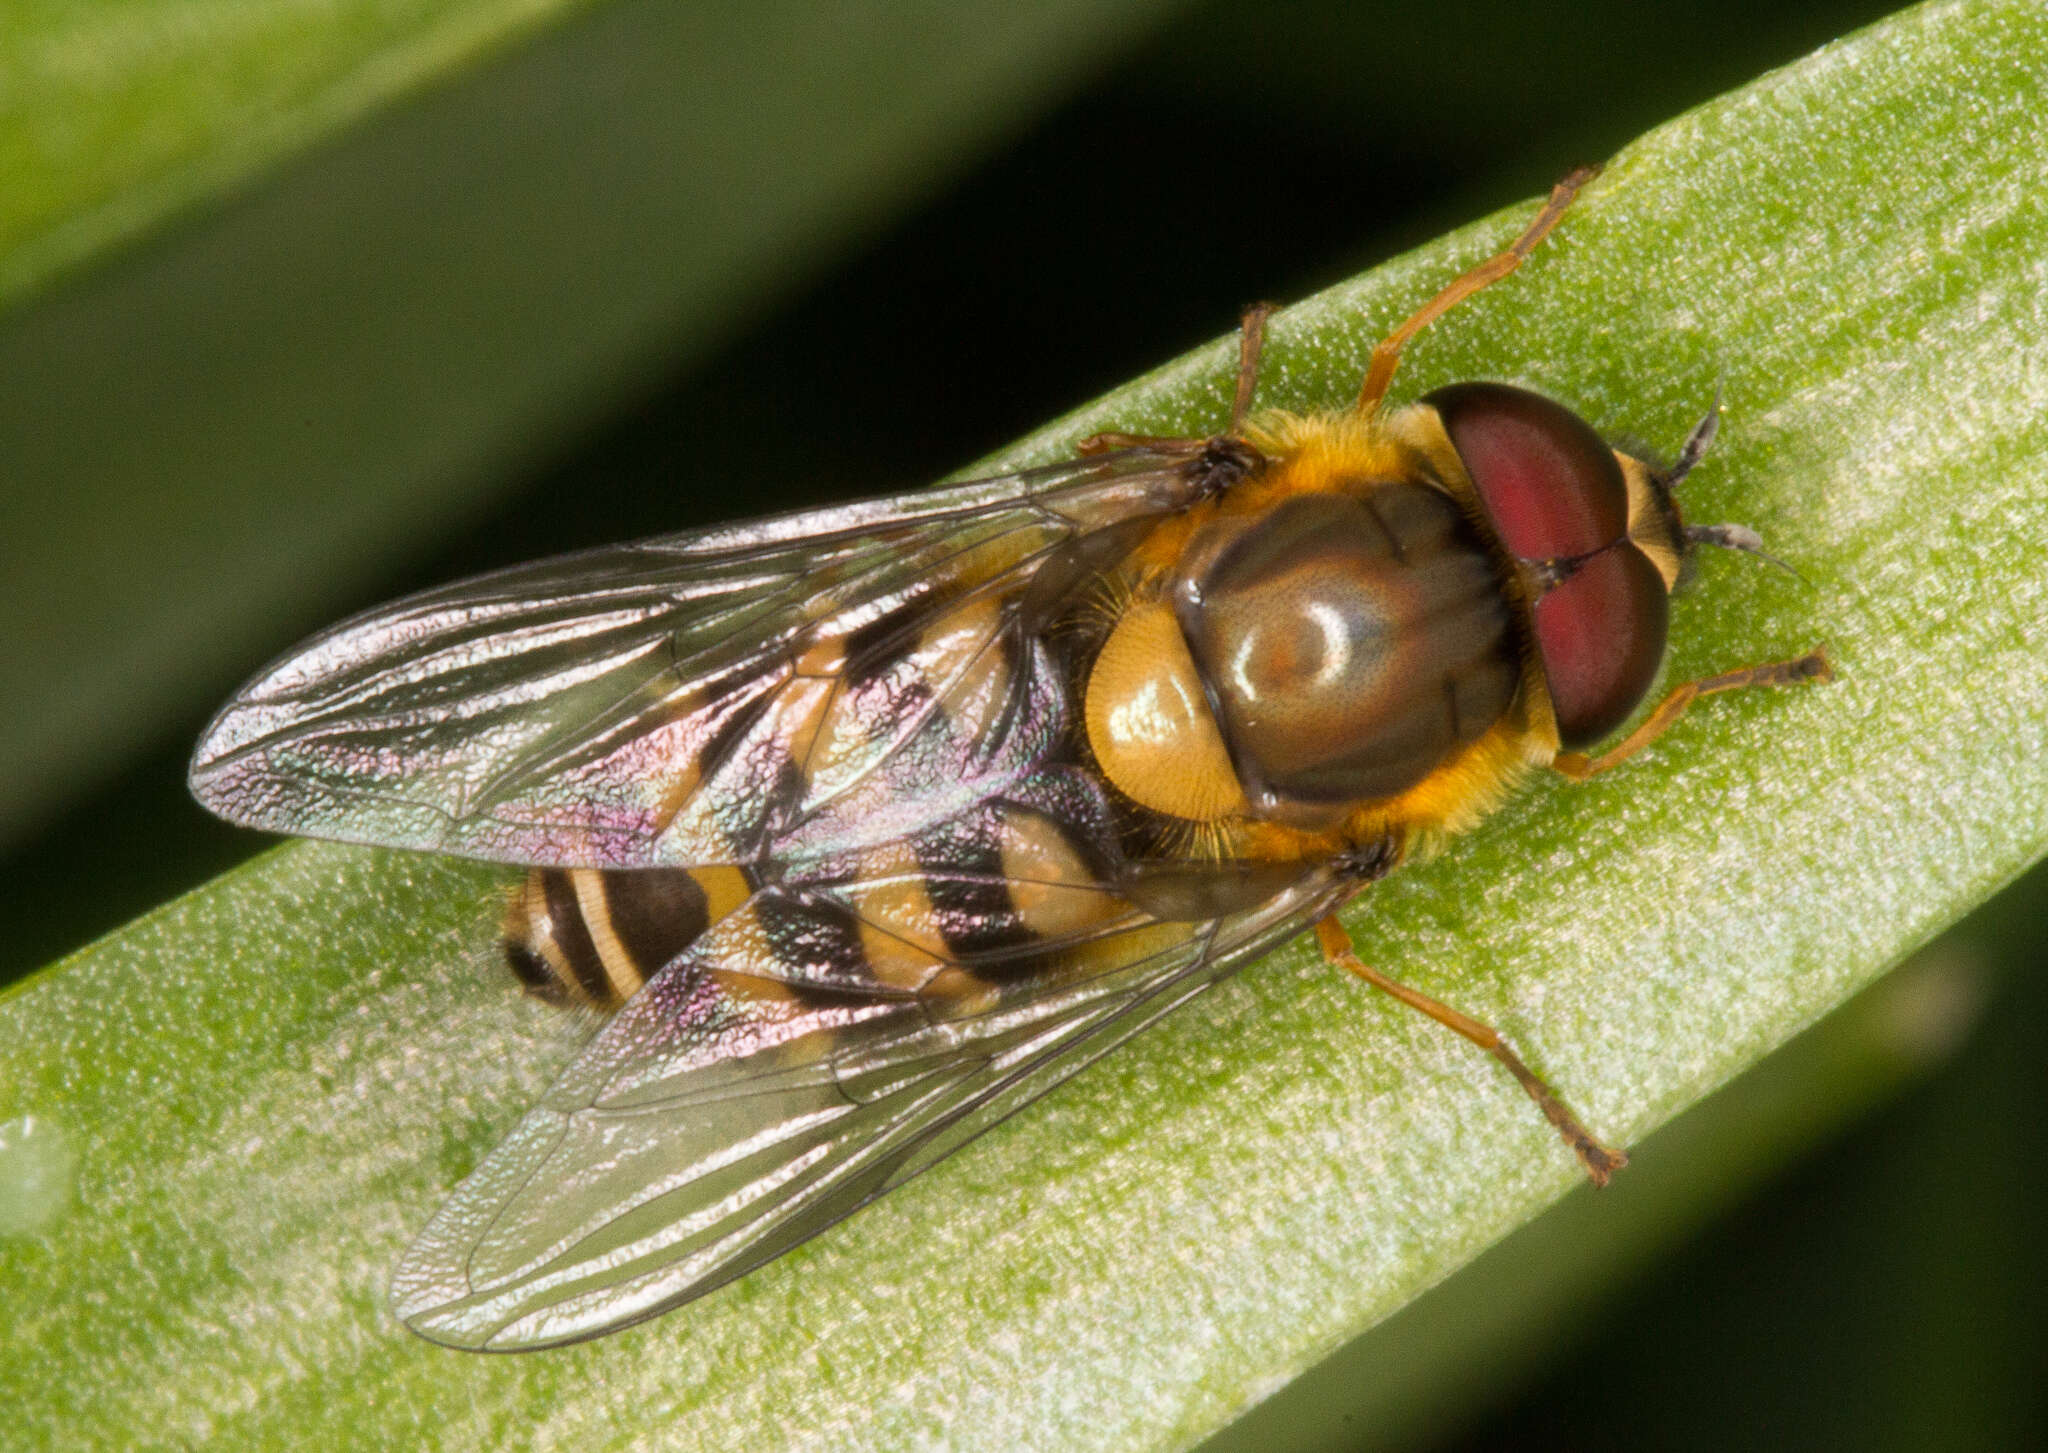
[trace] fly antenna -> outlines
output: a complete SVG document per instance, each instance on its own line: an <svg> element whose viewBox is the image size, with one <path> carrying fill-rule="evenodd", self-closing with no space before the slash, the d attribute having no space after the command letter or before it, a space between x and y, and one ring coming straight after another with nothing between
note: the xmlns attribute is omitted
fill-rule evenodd
<svg viewBox="0 0 2048 1453"><path fill-rule="evenodd" d="M1711 447L1718 432L1721 414L1722 384L1717 380L1713 399L1705 415L1688 434L1674 463L1664 477L1663 483L1667 489L1675 489L1699 463Z"/></svg>
<svg viewBox="0 0 2048 1453"><path fill-rule="evenodd" d="M1734 550L1751 555L1783 570L1811 588L1812 582L1793 566L1763 550L1761 537L1751 528L1740 524L1688 525L1683 532L1688 543Z"/></svg>

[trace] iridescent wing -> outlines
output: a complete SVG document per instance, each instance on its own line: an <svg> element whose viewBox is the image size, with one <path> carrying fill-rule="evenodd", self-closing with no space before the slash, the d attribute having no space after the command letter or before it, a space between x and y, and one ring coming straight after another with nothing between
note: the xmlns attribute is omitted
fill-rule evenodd
<svg viewBox="0 0 2048 1453"><path fill-rule="evenodd" d="M634 867L748 860L768 850L827 852L912 828L904 813L943 814L1029 770L1049 740L1041 656L1017 627L1016 598L1041 564L1070 539L1184 504L1198 487L1182 456L1139 449L931 491L564 556L423 593L348 621L310 641L254 678L209 726L190 765L190 787L205 806L231 821L262 829L549 866ZM975 736L977 746L922 797L862 786L885 767ZM894 689L888 666L922 676L914 689Z"/></svg>
<svg viewBox="0 0 2048 1453"><path fill-rule="evenodd" d="M1005 965L1000 953L944 955L916 987L875 986L871 975L835 976L821 944L886 922L887 883L785 885L759 894L664 970L607 1026L541 1102L445 1204L406 1254L393 1280L393 1309L416 1332L439 1343L480 1350L530 1349L590 1338L660 1314L777 1256L903 1182L1334 906L1350 888L1322 868L1257 907L1201 923L1164 923L1115 907L1088 927ZM808 943L813 968L793 975L786 950ZM925 875L919 885L943 897L946 875Z"/></svg>

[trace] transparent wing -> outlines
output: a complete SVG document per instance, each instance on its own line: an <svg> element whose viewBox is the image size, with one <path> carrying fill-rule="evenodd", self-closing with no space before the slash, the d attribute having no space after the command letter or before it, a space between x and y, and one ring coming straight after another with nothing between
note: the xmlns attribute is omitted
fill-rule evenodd
<svg viewBox="0 0 2048 1453"><path fill-rule="evenodd" d="M960 996L935 979L919 992L784 993L786 974L759 961L758 916L736 915L711 931L627 1005L539 1104L446 1203L407 1253L394 1278L393 1309L416 1332L440 1343L480 1350L532 1349L596 1336L667 1311L775 1257L906 1180L1332 907L1346 891L1322 870L1254 910L1202 923L1161 923L1135 914L1100 926L1039 961L1043 970L994 994Z"/></svg>
<svg viewBox="0 0 2048 1453"><path fill-rule="evenodd" d="M1030 709L1034 661L997 665L990 655L1015 612L968 606L1013 601L1048 554L1075 536L1176 506L1195 488L1180 457L1133 450L953 487L574 554L423 593L348 621L307 642L253 679L210 725L191 762L190 785L202 804L233 822L269 830L550 866L633 867L744 860L767 850L771 826L789 829L840 803L837 819L818 823L817 842L835 847L861 815L846 795L884 760L980 733L979 756L950 773L961 799L1031 762L1049 723ZM933 655L940 691L859 673L913 646ZM792 742L818 757L817 770L789 759ZM935 725L934 696L951 717Z"/></svg>

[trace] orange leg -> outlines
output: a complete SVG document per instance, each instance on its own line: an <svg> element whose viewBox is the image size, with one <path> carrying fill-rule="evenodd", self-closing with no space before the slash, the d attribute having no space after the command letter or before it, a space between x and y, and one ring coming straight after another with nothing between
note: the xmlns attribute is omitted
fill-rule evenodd
<svg viewBox="0 0 2048 1453"><path fill-rule="evenodd" d="M1265 342L1266 323L1278 306L1271 303L1257 303L1248 308L1240 318L1240 357L1229 430L1231 437L1240 436L1243 424L1250 411L1254 395L1260 360Z"/></svg>
<svg viewBox="0 0 2048 1453"><path fill-rule="evenodd" d="M1076 445L1076 453L1084 457L1134 448L1146 448L1177 453L1192 453L1203 441L1190 439L1183 436L1165 436L1143 435L1112 431L1105 431L1087 436Z"/></svg>
<svg viewBox="0 0 2048 1453"><path fill-rule="evenodd" d="M1368 417L1376 412L1389 387L1399 363L1401 349L1410 338L1458 304L1513 272L1555 226L1580 190L1600 172L1598 165L1577 168L1556 184L1543 208L1510 247L1458 277L1378 344L1374 350L1359 395L1358 411Z"/></svg>
<svg viewBox="0 0 2048 1453"><path fill-rule="evenodd" d="M1360 960L1345 929L1334 913L1317 922L1315 935L1326 959L1456 1032L1501 1062L1574 1151L1593 1183L1604 1186L1615 1171L1627 1163L1627 1156L1597 1140L1547 1085L1515 1054L1497 1030L1392 979Z"/></svg>
<svg viewBox="0 0 2048 1453"><path fill-rule="evenodd" d="M1240 354L1232 409L1227 433L1229 437L1239 437L1253 400L1260 360L1264 346L1267 320L1278 308L1272 302L1251 305L1242 315L1239 334ZM1184 451L1207 441L1179 437L1140 435L1117 432L1101 432L1083 439L1077 446L1078 454L1091 455L1138 447Z"/></svg>
<svg viewBox="0 0 2048 1453"><path fill-rule="evenodd" d="M1636 729L1616 747L1594 759L1575 752L1560 752L1552 762L1554 770L1579 783L1618 765L1648 746L1679 720L1696 698L1756 686L1775 686L1829 681L1834 672L1823 648L1818 647L1798 658L1749 666L1684 684L1674 689Z"/></svg>

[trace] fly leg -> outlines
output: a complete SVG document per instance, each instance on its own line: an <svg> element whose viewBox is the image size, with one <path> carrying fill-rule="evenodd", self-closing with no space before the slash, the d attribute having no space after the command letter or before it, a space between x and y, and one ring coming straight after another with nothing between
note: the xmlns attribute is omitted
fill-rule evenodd
<svg viewBox="0 0 2048 1453"><path fill-rule="evenodd" d="M1459 276L1379 343L1373 350L1358 401L1358 412L1369 417L1376 412L1389 387L1399 363L1401 349L1410 338L1458 304L1513 272L1556 225L1579 191L1601 172L1597 165L1577 168L1556 184L1540 212L1507 249Z"/></svg>
<svg viewBox="0 0 2048 1453"><path fill-rule="evenodd" d="M1253 400L1260 360L1264 348L1267 321L1278 305L1259 302L1246 309L1241 318L1239 334L1239 362L1227 438L1239 438ZM1091 455L1138 447L1186 451L1210 441L1174 437L1141 435L1118 432L1104 432L1089 436L1078 444L1077 453Z"/></svg>
<svg viewBox="0 0 2048 1453"><path fill-rule="evenodd" d="M1255 392L1258 371L1265 342L1267 321L1278 306L1271 303L1257 303L1246 309L1241 318L1239 334L1240 357L1228 434L1234 437L1241 436L1243 424L1250 411Z"/></svg>
<svg viewBox="0 0 2048 1453"><path fill-rule="evenodd" d="M1169 453L1192 453L1205 441L1179 436L1144 435L1114 431L1103 431L1086 437L1075 446L1077 455L1088 456L1112 453L1128 449L1143 448Z"/></svg>
<svg viewBox="0 0 2048 1453"><path fill-rule="evenodd" d="M1333 912L1316 924L1317 941L1327 960L1441 1023L1485 1051L1504 1065L1574 1152L1594 1184L1605 1186L1614 1171L1627 1163L1627 1156L1595 1139L1569 1107L1517 1056L1497 1030L1394 980L1360 960L1346 930Z"/></svg>
<svg viewBox="0 0 2048 1453"><path fill-rule="evenodd" d="M1572 752L1560 752L1552 762L1553 769L1575 782L1583 782L1622 763L1653 742L1680 719L1696 698L1757 686L1782 686L1809 682L1822 683L1832 679L1832 668L1824 649L1819 647L1797 658L1749 666L1683 684L1671 691L1650 715L1617 746L1595 758Z"/></svg>

